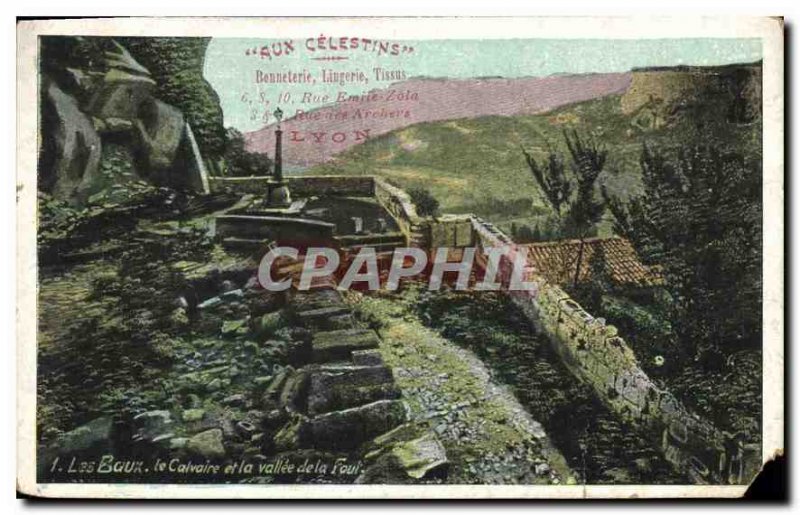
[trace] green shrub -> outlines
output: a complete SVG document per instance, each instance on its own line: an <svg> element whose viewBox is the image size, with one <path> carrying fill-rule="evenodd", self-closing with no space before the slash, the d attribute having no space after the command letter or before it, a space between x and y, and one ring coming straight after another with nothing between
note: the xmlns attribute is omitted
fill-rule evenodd
<svg viewBox="0 0 800 515"><path fill-rule="evenodd" d="M418 214L422 216L437 216L439 211L439 201L426 189L419 187L408 189L408 193L417 210Z"/></svg>

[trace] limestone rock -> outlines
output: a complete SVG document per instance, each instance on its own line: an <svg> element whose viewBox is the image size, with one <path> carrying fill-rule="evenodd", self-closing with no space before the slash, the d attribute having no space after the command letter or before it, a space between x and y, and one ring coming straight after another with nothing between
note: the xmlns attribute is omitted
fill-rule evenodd
<svg viewBox="0 0 800 515"><path fill-rule="evenodd" d="M273 335L278 329L284 325L280 311L275 311L277 312L268 313L258 318L255 324L254 331L257 336L264 337Z"/></svg>
<svg viewBox="0 0 800 515"><path fill-rule="evenodd" d="M276 434L273 439L275 449L280 452L283 451L294 450L304 446L305 442L304 434L305 422L303 416L295 415L292 419L283 426Z"/></svg>
<svg viewBox="0 0 800 515"><path fill-rule="evenodd" d="M449 464L444 447L431 431L421 426L407 423L377 437L366 445L364 472L357 478L356 483L362 484L383 483L413 483L419 480L446 476Z"/></svg>
<svg viewBox="0 0 800 515"><path fill-rule="evenodd" d="M146 68L137 62L124 47L113 41L104 53L98 66L89 65L87 70L69 69L60 80L68 80L79 100L65 93L53 81L45 78L42 108L42 144L40 162L41 189L78 205L85 203L94 190L110 186L98 179L101 158L101 143L123 146L131 157L127 159L137 175L157 185L203 193L210 192L205 164L191 129L180 110L155 97L155 82Z"/></svg>
<svg viewBox="0 0 800 515"><path fill-rule="evenodd" d="M205 410L197 408L189 409L183 411L182 416L182 420L185 422L193 422L197 421L202 420L205 415Z"/></svg>
<svg viewBox="0 0 800 515"><path fill-rule="evenodd" d="M278 407L278 399L282 391L287 380L294 371L293 367L286 367L279 372L274 376L263 394L262 401L266 409L270 410Z"/></svg>
<svg viewBox="0 0 800 515"><path fill-rule="evenodd" d="M133 421L137 428L137 432L133 438L137 440L152 442L157 438L171 432L174 425L170 412L165 410L154 410L142 413L134 417Z"/></svg>
<svg viewBox="0 0 800 515"><path fill-rule="evenodd" d="M114 42L114 48L104 53L104 63L107 70L101 81L94 90L87 110L94 116L101 120L106 120L110 118L133 121L137 119L140 106L142 102L152 98L152 94L155 84L148 70L142 66L118 43Z"/></svg>
<svg viewBox="0 0 800 515"><path fill-rule="evenodd" d="M295 316L298 324L302 326L317 330L331 330L352 328L352 317L350 315L351 310L347 307L343 305L334 305L297 312Z"/></svg>
<svg viewBox="0 0 800 515"><path fill-rule="evenodd" d="M223 443L223 433L221 429L215 428L197 434L191 437L186 444L187 451L203 457L212 459L225 457L225 449Z"/></svg>
<svg viewBox="0 0 800 515"><path fill-rule="evenodd" d="M47 81L42 112L42 128L43 134L40 161L40 188L58 198L63 199L75 204L82 204L88 197L99 178L99 167L101 155L101 140L89 118L81 112L75 99L61 90L54 82Z"/></svg>
<svg viewBox="0 0 800 515"><path fill-rule="evenodd" d="M113 424L111 417L101 417L61 435L58 439L55 445L60 453L72 453L90 450L91 449L102 448L108 445L111 439Z"/></svg>
<svg viewBox="0 0 800 515"><path fill-rule="evenodd" d="M305 400L309 379L309 373L305 370L298 370L289 375L280 393L278 400L280 407L291 412L296 412L304 410L305 404Z"/></svg>
<svg viewBox="0 0 800 515"><path fill-rule="evenodd" d="M183 115L177 108L153 98L148 98L141 103L134 123L137 129L140 149L144 160L144 168L149 170L149 178L159 184L168 185L178 182L172 172L177 153L183 137L185 122Z"/></svg>
<svg viewBox="0 0 800 515"><path fill-rule="evenodd" d="M445 468L448 464L446 453L444 448L440 441L429 433L414 440L403 442L393 447L391 454L408 476L415 479L420 479L427 476L435 471Z"/></svg>

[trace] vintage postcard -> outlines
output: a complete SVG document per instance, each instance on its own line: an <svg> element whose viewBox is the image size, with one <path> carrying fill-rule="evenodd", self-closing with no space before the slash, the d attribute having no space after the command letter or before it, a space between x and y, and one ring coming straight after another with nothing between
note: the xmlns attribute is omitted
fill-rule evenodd
<svg viewBox="0 0 800 515"><path fill-rule="evenodd" d="M31 496L101 498L510 498L741 497L767 461L783 454L783 24L780 18L589 18L105 19L23 21L18 24L18 364L18 490Z"/></svg>

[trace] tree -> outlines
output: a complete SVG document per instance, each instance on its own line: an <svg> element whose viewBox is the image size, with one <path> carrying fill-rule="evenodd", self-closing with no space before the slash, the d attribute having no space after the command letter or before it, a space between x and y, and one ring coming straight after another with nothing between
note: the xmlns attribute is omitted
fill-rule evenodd
<svg viewBox="0 0 800 515"><path fill-rule="evenodd" d="M546 161L539 163L527 152L522 148L524 156L534 178L557 216L561 229L562 235L570 235L580 240L579 250L575 264L573 285L577 287L585 248L585 241L601 218L604 211L604 204L596 199L595 184L604 167L607 157L607 150L592 138L582 139L576 131L569 133L565 131L564 138L572 159L572 179L567 175L565 163L561 154L555 151L550 152ZM566 217L562 212L567 207Z"/></svg>
<svg viewBox="0 0 800 515"><path fill-rule="evenodd" d="M565 172L565 166L563 158L558 152L553 151L549 152L548 158L540 164L535 160L536 159L523 148L522 150L529 168L535 180L559 219L561 218L561 210L563 205L568 202L572 191L573 185Z"/></svg>
<svg viewBox="0 0 800 515"><path fill-rule="evenodd" d="M246 150L243 136L240 131L233 128L228 128L226 132L227 139L226 143L224 156L228 169L228 174L235 176L265 176L272 174L272 161L266 153L254 153Z"/></svg>
<svg viewBox="0 0 800 515"><path fill-rule="evenodd" d="M577 286L579 278L585 245L585 240L600 220L604 211L604 204L597 200L595 193L595 184L604 167L607 157L607 150L592 138L582 141L577 132L573 130L572 137L565 131L564 136L572 158L572 168L577 184L575 199L571 202L566 222L569 229L580 241L578 254L574 276L573 286Z"/></svg>
<svg viewBox="0 0 800 515"><path fill-rule="evenodd" d="M615 219L615 229L630 239L645 262L661 265L672 304L672 317L678 336L691 354L698 356L709 350L715 352L726 344L760 344L761 318L761 168L760 159L746 160L737 152L712 146L697 145L670 157L645 144L640 160L645 194L625 202L609 198L609 207Z"/></svg>

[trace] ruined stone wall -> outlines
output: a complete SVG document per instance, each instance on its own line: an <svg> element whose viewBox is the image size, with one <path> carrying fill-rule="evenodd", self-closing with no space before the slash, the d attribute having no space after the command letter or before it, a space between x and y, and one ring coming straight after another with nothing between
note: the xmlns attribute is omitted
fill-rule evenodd
<svg viewBox="0 0 800 515"><path fill-rule="evenodd" d="M426 246L424 240L425 236L423 228L424 220L418 215L409 195L404 191L379 178L374 178L374 194L376 199L394 218L409 244L415 243L419 246Z"/></svg>
<svg viewBox="0 0 800 515"><path fill-rule="evenodd" d="M529 268L524 273L525 280L533 280L537 286L531 290L509 292L511 298L537 330L548 336L567 367L580 379L591 385L601 399L626 422L642 427L660 437L661 445L666 457L678 470L684 471L697 483L738 482L749 479L759 463L758 456L741 443L728 439L710 423L689 412L672 394L656 386L640 367L632 350L618 334L616 328L592 316L559 287L546 281ZM495 246L513 245L506 235L479 219L473 217L475 243L483 252L478 252L479 260L485 263L484 251ZM499 269L501 277L509 275L514 258L508 257L501 260Z"/></svg>

